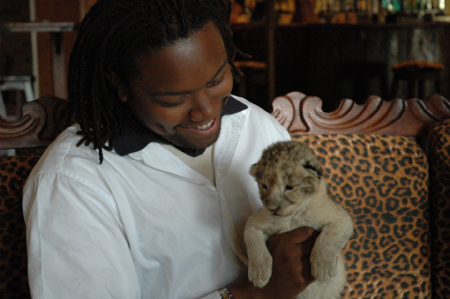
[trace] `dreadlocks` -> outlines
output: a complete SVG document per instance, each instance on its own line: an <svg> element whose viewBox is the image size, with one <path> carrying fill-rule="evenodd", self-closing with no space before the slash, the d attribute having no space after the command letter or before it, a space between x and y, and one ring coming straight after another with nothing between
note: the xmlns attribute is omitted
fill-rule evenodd
<svg viewBox="0 0 450 299"><path fill-rule="evenodd" d="M237 50L232 40L232 33L229 27L231 8L231 0L99 0L91 9L83 20L70 57L69 70L69 112L73 114L81 129L80 133L83 137L77 146L93 144L94 149L98 149L100 164L103 160L103 149L112 150L115 139L120 136L125 123L132 124L136 122L129 111L126 104L120 101L115 86L110 78L113 73L123 86L128 89L132 79L139 75L135 62L136 56L146 51L156 51L166 47L181 39L186 38L212 21L218 29L224 42L228 59L234 78L238 79L241 74L233 62Z"/></svg>

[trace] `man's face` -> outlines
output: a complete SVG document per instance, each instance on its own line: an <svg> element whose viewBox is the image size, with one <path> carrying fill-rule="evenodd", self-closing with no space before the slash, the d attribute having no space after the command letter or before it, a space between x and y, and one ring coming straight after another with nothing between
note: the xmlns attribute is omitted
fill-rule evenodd
<svg viewBox="0 0 450 299"><path fill-rule="evenodd" d="M230 68L227 62L227 57L223 41L218 29L210 22L204 28L187 38L156 52L140 54L135 61L140 75L130 83L130 92L118 92L121 100L127 102L132 112L141 123L171 143L182 147L194 149L202 149L208 147L216 141L220 133L221 117L221 112L231 92L233 84L233 79Z"/></svg>

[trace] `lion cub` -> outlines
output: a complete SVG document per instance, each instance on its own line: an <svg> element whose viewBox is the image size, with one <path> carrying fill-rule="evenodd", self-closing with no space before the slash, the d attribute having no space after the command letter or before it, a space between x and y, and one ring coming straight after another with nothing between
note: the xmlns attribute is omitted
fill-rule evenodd
<svg viewBox="0 0 450 299"><path fill-rule="evenodd" d="M257 182L264 207L249 218L246 224L244 235L248 256L248 276L255 286L262 287L267 284L272 273L272 258L266 246L266 242L270 236L289 231L296 228L306 226L321 231L311 252L312 275L317 279L305 289L297 298L326 299L341 297L340 293L346 282L346 272L343 258L341 251L351 236L353 231L352 219L345 209L335 202L331 200L327 193L326 184L322 178L321 167L312 150L305 144L294 141L274 143L264 151L260 160L250 168L250 172Z"/></svg>

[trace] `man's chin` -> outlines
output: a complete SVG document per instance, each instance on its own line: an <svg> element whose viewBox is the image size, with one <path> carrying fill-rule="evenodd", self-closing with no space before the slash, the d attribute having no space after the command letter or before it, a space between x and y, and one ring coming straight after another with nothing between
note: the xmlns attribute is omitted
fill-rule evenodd
<svg viewBox="0 0 450 299"><path fill-rule="evenodd" d="M200 140L196 141L188 139L183 138L180 136L169 136L165 138L166 140L172 144L177 147L193 150L203 150L207 148L213 144L217 141L219 137L220 130L218 130L219 132L217 132L210 136L203 138Z"/></svg>
<svg viewBox="0 0 450 299"><path fill-rule="evenodd" d="M220 135L217 135L211 138L208 140L197 142L198 143L185 142L179 145L181 147L182 147L195 150L203 150L214 144L217 140L219 136Z"/></svg>

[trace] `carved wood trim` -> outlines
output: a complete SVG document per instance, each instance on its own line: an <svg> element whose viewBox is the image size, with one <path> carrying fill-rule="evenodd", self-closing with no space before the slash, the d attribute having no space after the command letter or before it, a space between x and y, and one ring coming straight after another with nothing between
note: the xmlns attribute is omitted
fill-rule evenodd
<svg viewBox="0 0 450 299"><path fill-rule="evenodd" d="M272 102L273 110L272 114L292 135L313 134L336 134L369 133L416 137L426 134L426 129L432 124L450 118L450 101L439 95L435 95L425 100L415 99L404 100L398 99L386 101L376 96L371 96L364 105L359 105L349 99L342 100L338 109L332 112L323 112L322 107L322 100L317 97L311 97L299 92L291 92L284 96L278 97Z"/></svg>
<svg viewBox="0 0 450 299"><path fill-rule="evenodd" d="M317 97L311 97L299 92L292 92L284 96L278 97L272 102L273 110L272 114L292 135L315 134L335 134L368 133L409 136L414 137L425 135L428 128L431 124L450 118L450 101L439 95L435 95L425 100L413 99L407 100L397 99L390 101L385 101L376 96L371 96L364 105L359 105L348 99L342 100L338 109L332 112L323 112L322 107L322 100ZM7 120L0 117L0 149L46 147L54 140L59 132L56 127L55 116L59 114L66 105L68 101L52 96L47 96L25 104L22 109L22 114L17 120Z"/></svg>
<svg viewBox="0 0 450 299"><path fill-rule="evenodd" d="M31 102L26 103L22 108L22 115L18 118L14 120L6 120L0 116L0 149L18 148L35 148L48 146L56 137L59 132L57 129L55 116L59 114L66 105L68 101L52 96L46 96Z"/></svg>

